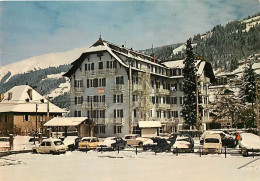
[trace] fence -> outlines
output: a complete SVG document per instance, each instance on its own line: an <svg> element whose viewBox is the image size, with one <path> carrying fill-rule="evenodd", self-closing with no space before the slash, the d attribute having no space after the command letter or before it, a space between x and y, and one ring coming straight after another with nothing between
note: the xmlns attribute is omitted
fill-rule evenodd
<svg viewBox="0 0 260 181"><path fill-rule="evenodd" d="M123 150L118 147L115 149L109 151L115 151L119 154L122 151L127 152L125 151L134 152L136 155L145 152L155 153L153 154L156 155L159 153L168 152L168 153L171 152L175 155L177 156L181 154L195 154L201 157L204 155L216 154L221 155L225 155L225 157L226 159L228 155L233 156L239 156L243 155L243 151L242 148L232 148L222 147L222 148L219 153L215 153L213 150L212 152L204 149L203 150L202 146L194 147L194 151L183 151L183 149L177 148L174 149L174 151L164 151L152 150L148 150L146 151L141 148L143 147L138 146L134 146L130 147L126 147L128 148ZM252 154L247 154L244 156L252 156L253 158L256 156L260 156L260 151L258 150L251 149L249 152ZM100 151L102 153L108 150L104 149L100 148L102 149L97 150ZM88 152L88 150L85 151Z"/></svg>

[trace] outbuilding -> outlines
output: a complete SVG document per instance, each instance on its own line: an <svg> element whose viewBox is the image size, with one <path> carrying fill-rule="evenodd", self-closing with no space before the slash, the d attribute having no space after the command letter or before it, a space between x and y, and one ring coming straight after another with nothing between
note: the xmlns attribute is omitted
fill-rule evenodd
<svg viewBox="0 0 260 181"><path fill-rule="evenodd" d="M159 129L161 126L161 122L159 121L139 121L139 127L141 130L141 137L151 137L158 136L159 134Z"/></svg>
<svg viewBox="0 0 260 181"><path fill-rule="evenodd" d="M51 128L52 132L58 134L61 132L64 132L65 134L64 136L66 137L69 128L73 130L77 131L78 136L81 137L89 136L90 134L90 122L88 118L86 117L56 117L52 119L43 125L46 127ZM58 138L58 135L57 136Z"/></svg>

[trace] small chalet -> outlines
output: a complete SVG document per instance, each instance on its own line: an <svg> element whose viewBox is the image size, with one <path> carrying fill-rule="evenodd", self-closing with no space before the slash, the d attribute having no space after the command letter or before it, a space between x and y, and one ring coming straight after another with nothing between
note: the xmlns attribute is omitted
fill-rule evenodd
<svg viewBox="0 0 260 181"><path fill-rule="evenodd" d="M67 137L67 133L69 128L73 130L73 127L77 132L79 137L83 137L90 136L91 129L89 125L90 125L90 122L87 117L55 117L43 125L47 127L52 129L50 130L55 133L56 131L57 135L61 131L65 133L65 137Z"/></svg>
<svg viewBox="0 0 260 181"><path fill-rule="evenodd" d="M62 116L63 113L67 112L51 103L34 89L27 85L22 85L20 86L16 86L11 89L4 94L2 92L0 95L0 134L6 134L10 133L26 135L32 132L44 133L43 124L53 117Z"/></svg>
<svg viewBox="0 0 260 181"><path fill-rule="evenodd" d="M159 135L159 130L162 126L161 127L161 122L159 121L139 121L139 127L141 130L141 137L154 137Z"/></svg>

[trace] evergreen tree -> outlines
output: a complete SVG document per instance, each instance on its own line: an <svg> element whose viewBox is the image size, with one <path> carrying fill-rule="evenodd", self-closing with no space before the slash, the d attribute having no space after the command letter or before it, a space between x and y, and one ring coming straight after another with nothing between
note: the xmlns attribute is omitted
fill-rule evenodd
<svg viewBox="0 0 260 181"><path fill-rule="evenodd" d="M184 99L182 113L184 119L186 124L193 127L196 125L196 119L197 115L196 108L196 77L195 70L196 72L195 65L195 58L193 53L193 49L191 43L191 39L189 39L188 41L187 39L186 52L186 58L184 61L184 67L183 71L184 79L183 85Z"/></svg>
<svg viewBox="0 0 260 181"><path fill-rule="evenodd" d="M254 105L256 98L256 86L255 88L256 75L252 67L252 63L250 62L244 72L243 81L242 87L241 88L240 95L244 104L249 103L251 103L251 122L254 122Z"/></svg>

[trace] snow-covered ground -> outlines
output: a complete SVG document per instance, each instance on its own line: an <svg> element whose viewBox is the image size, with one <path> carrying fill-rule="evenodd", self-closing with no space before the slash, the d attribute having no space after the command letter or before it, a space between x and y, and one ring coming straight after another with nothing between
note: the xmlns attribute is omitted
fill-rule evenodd
<svg viewBox="0 0 260 181"><path fill-rule="evenodd" d="M165 180L181 180L204 181L208 180L213 181L231 180L242 181L259 181L260 175L260 157L255 157L229 156L226 158L222 155L209 155L200 157L198 154L181 154L177 156L171 153L163 153L143 152L136 155L134 151L127 151L113 152L98 152L94 151L84 152L75 151L60 155L45 155L28 153L22 154L12 155L0 158L0 180L8 181L25 180L50 180L89 180L93 181L98 180L116 181L145 180Z"/></svg>

